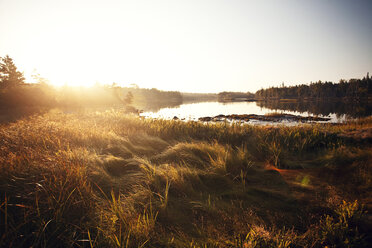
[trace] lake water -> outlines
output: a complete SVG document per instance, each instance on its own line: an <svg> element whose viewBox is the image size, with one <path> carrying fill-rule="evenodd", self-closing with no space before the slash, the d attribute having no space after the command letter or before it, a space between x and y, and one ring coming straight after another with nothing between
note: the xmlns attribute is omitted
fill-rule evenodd
<svg viewBox="0 0 372 248"><path fill-rule="evenodd" d="M184 104L174 107L170 107L162 108L157 111L149 111L141 113L141 116L153 118L164 119L171 119L176 117L182 120L196 120L201 117L205 117L209 116L211 117L216 116L221 114L225 115L238 114L252 114L263 115L273 113L277 113L290 114L304 116L316 116L313 113L306 111L301 112L297 111L274 109L268 107L260 106L255 102L231 102L227 103L215 102L201 102L197 103L190 103ZM346 120L347 116L334 113L331 113L327 115L321 115L317 114L317 116L324 117L328 117L332 119L328 122L338 123ZM259 124L257 120L256 123Z"/></svg>
<svg viewBox="0 0 372 248"><path fill-rule="evenodd" d="M348 119L353 119L372 115L372 102L338 102L334 101L322 102L262 102L230 102L226 103L218 102L207 102L185 103L181 104L177 103L162 104L156 103L149 103L148 106L135 106L145 111L139 115L150 118L167 119L173 119L175 116L180 119L186 121L193 120L197 120L201 117L213 117L221 114L226 115L239 114L237 115L249 114L264 115L274 113L290 114L304 117L311 116L327 117L331 119L329 122L336 123L342 122ZM49 111L48 109L43 110L39 108L25 107L17 109L18 108L8 109L6 108L0 109L0 123L7 123L28 116ZM270 124L274 122L263 122L256 120L250 120L249 123L256 124ZM298 123L285 120L280 123L288 125L295 125ZM87 108L96 111L104 111L106 107L98 108ZM62 112L75 112L79 110L72 108Z"/></svg>

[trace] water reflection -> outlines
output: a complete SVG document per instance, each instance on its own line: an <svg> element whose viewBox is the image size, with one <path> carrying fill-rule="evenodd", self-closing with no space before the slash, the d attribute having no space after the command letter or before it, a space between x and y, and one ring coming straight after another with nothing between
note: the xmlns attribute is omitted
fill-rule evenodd
<svg viewBox="0 0 372 248"><path fill-rule="evenodd" d="M196 120L201 117L221 115L220 114L226 115L237 114L255 114L260 115L267 114L273 112L271 109L259 106L254 102L231 102L227 103L215 102L200 102L196 103L183 104L179 106L175 107L171 107L163 108L158 111L147 111L141 114L143 116L155 118L171 119L175 116L180 119L191 120ZM287 113L298 115L308 116L310 114L306 112L302 113L295 111L284 111Z"/></svg>
<svg viewBox="0 0 372 248"><path fill-rule="evenodd" d="M367 104L355 104L335 102L313 102L309 103L299 102L230 102L226 103L216 102L201 102L197 103L193 103L183 104L178 106L162 108L157 111L146 111L140 115L147 117L167 119L171 119L175 117L185 120L197 120L198 118L208 116L213 117L221 114L225 115L238 114L236 115L250 114L263 115L278 112L285 114L290 114L304 116L315 116L330 117L332 122L342 122L349 118L353 118L371 115L371 106Z"/></svg>
<svg viewBox="0 0 372 248"><path fill-rule="evenodd" d="M211 102L201 102L197 103L193 103L183 104L179 106L175 107L171 107L163 108L158 111L146 111L140 115L155 118L159 118L170 119L175 116L180 119L193 120L197 119L201 117L209 116L213 116L221 114L242 114L249 113L262 114L265 109L258 107L255 103L245 102L233 102L229 103Z"/></svg>
<svg viewBox="0 0 372 248"><path fill-rule="evenodd" d="M372 104L368 102L353 102L331 101L323 101L301 102L290 102L268 101L261 101L256 104L263 108L267 108L275 111L279 110L284 111L289 111L308 112L315 115L328 116L334 114L339 118L346 116L346 118L355 118L364 117L372 115Z"/></svg>
<svg viewBox="0 0 372 248"><path fill-rule="evenodd" d="M305 116L311 116L330 117L332 122L341 122L351 118L363 117L372 115L372 108L371 103L365 102L364 103L356 102L349 103L333 101L325 102L281 102L277 101L241 102L192 102L184 103L176 101L171 102L164 100L164 101L145 103L135 106L139 109L145 110L140 116L156 118L169 119L176 117L184 120L197 120L201 117L211 117L219 115L230 115L235 114L239 115L250 114L263 115L275 112L286 114ZM25 107L21 108L13 108L9 109L5 108L0 109L0 123L12 122L25 117L37 114L45 113L48 109L32 107ZM87 110L87 108L81 108L63 109L64 114L65 113ZM106 111L107 107L89 108L98 111ZM122 106L118 106L113 109L122 109Z"/></svg>
<svg viewBox="0 0 372 248"><path fill-rule="evenodd" d="M164 108L174 108L178 107L184 103L181 101L142 101L134 104L136 108L148 112L156 112Z"/></svg>

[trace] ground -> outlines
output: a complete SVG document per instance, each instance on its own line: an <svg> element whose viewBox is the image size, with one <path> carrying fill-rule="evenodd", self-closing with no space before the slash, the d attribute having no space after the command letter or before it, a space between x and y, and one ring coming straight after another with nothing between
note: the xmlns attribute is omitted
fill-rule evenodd
<svg viewBox="0 0 372 248"><path fill-rule="evenodd" d="M0 176L0 245L7 247L204 247L368 247L371 243L371 217L366 211L371 210L371 135L372 119L369 118L341 125L320 124L290 127L280 126L252 126L239 124L186 122L175 120L158 120L144 119L116 111L84 112L77 113L52 112L1 125Z"/></svg>

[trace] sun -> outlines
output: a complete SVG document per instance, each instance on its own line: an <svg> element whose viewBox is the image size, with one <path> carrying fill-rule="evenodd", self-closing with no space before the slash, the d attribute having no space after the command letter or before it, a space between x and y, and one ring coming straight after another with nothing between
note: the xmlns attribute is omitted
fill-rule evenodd
<svg viewBox="0 0 372 248"><path fill-rule="evenodd" d="M38 81L35 75L39 77L44 79L49 84L56 87L61 87L66 85L72 87L91 87L98 83L110 83L108 82L99 82L99 77L97 78L96 74L94 69L90 67L91 65L88 60L82 63L78 63L69 61L62 56L58 58L50 58L46 64L44 61L31 61L34 63L27 63L23 70L26 82L35 83ZM47 54L42 57L48 57Z"/></svg>

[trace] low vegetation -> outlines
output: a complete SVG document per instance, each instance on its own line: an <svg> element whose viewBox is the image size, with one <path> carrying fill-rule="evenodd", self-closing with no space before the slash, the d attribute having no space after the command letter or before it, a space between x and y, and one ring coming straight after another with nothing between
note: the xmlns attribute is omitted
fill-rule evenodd
<svg viewBox="0 0 372 248"><path fill-rule="evenodd" d="M368 118L342 125L321 124L291 127L254 126L223 123L205 123L143 119L116 111L64 113L56 111L0 126L0 247L367 247L371 245L371 218L367 211L370 207L372 170L371 131L372 119Z"/></svg>

